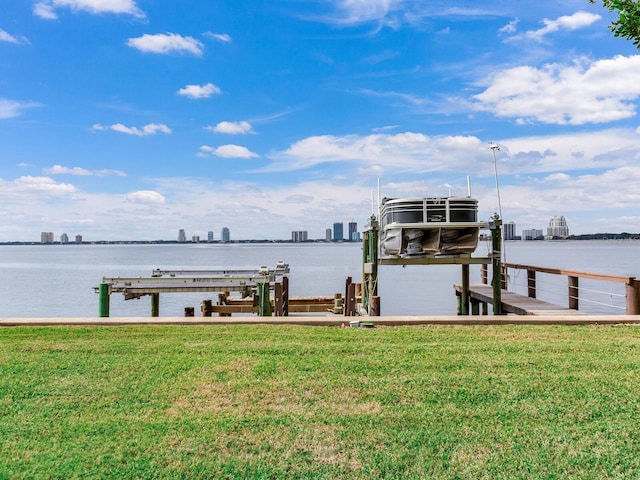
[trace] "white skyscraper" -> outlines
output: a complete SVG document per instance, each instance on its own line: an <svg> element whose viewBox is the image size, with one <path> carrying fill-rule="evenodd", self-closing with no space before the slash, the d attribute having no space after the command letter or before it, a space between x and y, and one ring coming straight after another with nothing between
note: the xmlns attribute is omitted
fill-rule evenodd
<svg viewBox="0 0 640 480"><path fill-rule="evenodd" d="M551 238L556 237L563 238L567 238L569 235L569 230L564 216L560 216L556 215L550 220L549 225L547 229L547 236Z"/></svg>

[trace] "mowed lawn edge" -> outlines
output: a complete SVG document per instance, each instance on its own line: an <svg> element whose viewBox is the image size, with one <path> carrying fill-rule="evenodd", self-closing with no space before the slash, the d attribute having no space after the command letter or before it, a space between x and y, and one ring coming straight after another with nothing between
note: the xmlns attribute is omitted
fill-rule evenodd
<svg viewBox="0 0 640 480"><path fill-rule="evenodd" d="M640 330L635 326L568 326L410 327L364 329L282 326L125 326L121 327L41 327L0 329L0 478L597 478L637 478L640 474L640 393Z"/></svg>

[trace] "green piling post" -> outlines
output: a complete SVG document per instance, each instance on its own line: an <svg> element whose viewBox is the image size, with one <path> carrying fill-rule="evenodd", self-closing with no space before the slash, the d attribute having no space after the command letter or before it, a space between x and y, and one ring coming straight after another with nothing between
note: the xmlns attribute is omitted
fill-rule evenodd
<svg viewBox="0 0 640 480"><path fill-rule="evenodd" d="M99 286L99 317L109 317L110 297L110 291L109 284L101 283Z"/></svg>
<svg viewBox="0 0 640 480"><path fill-rule="evenodd" d="M502 222L498 215L495 213L490 226L492 238L492 273L493 301L493 309L494 315L502 315L501 292L501 285L502 281L501 274L501 242L501 228Z"/></svg>
<svg viewBox="0 0 640 480"><path fill-rule="evenodd" d="M270 299L270 286L269 282L265 282L258 284L258 316L272 316L272 311Z"/></svg>
<svg viewBox="0 0 640 480"><path fill-rule="evenodd" d="M378 222L373 214L369 223L369 229L365 234L365 241L363 245L363 275L362 282L363 286L362 303L370 316L373 306L373 298L378 296Z"/></svg>

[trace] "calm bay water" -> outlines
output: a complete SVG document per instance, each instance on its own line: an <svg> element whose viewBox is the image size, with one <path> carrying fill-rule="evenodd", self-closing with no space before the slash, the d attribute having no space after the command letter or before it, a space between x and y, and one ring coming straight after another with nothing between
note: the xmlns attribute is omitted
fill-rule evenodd
<svg viewBox="0 0 640 480"><path fill-rule="evenodd" d="M0 317L96 317L98 309L98 298L94 291L104 277L149 276L153 269L258 269L262 264L273 268L279 259L289 263L291 268L290 283L291 295L330 295L344 291L345 277L352 276L355 282L361 279L361 245L348 243L338 244L304 244L63 245L0 246ZM507 262L640 277L640 241L568 241L564 242L506 242L505 254ZM455 300L452 285L460 282L460 266L384 266L380 268L379 288L383 315L455 314ZM624 313L624 288L618 284L591 283L581 280L581 309L593 313ZM161 294L160 315L165 316L181 316L185 306L194 306L198 313L200 302L206 298L217 299L217 294ZM148 316L150 311L149 297L126 301L119 293L111 296L111 316ZM566 278L538 275L539 298L566 305ZM512 290L526 293L526 273L511 272L509 281ZM471 283L480 282L480 268L471 266ZM488 247L481 242L476 255L485 255Z"/></svg>

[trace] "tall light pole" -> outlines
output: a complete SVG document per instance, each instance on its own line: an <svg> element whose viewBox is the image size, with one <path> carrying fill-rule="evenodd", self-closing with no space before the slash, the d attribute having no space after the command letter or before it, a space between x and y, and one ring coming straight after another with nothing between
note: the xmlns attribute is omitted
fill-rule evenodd
<svg viewBox="0 0 640 480"><path fill-rule="evenodd" d="M493 156L493 160L495 180L497 197L499 214L501 219L504 221L501 209L501 201L500 197L499 184L497 168L496 155L496 150L500 151L500 146L491 142L489 146L492 151Z"/></svg>
<svg viewBox="0 0 640 480"><path fill-rule="evenodd" d="M495 178L498 207L499 216L503 226L504 224L504 219L502 214L498 175L496 157L496 150L499 151L501 146L492 142L488 145L492 151L493 157L494 170ZM502 240L502 254L506 262L505 240L505 236L503 231Z"/></svg>

